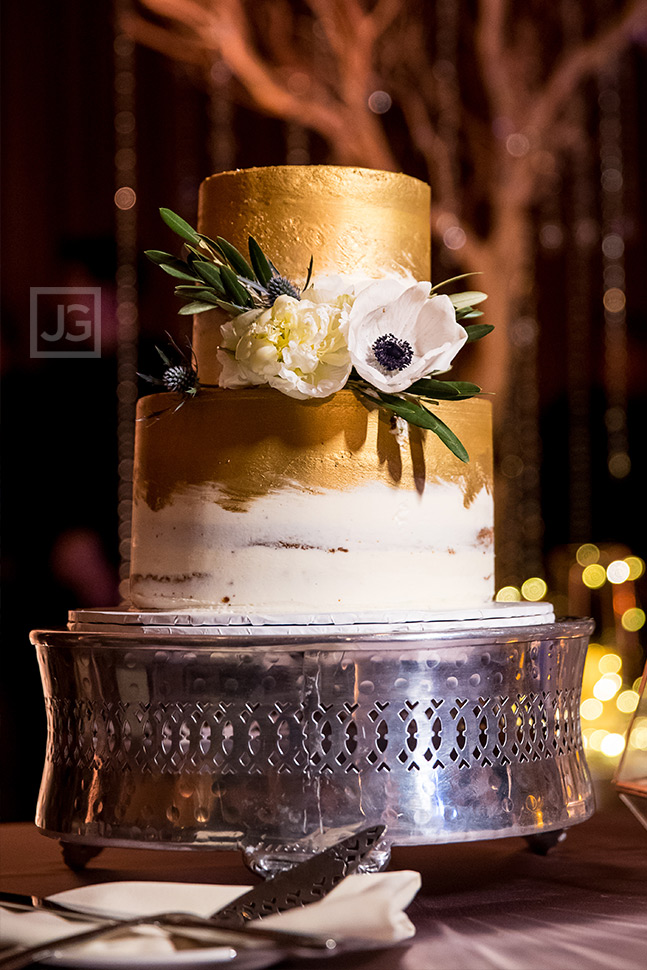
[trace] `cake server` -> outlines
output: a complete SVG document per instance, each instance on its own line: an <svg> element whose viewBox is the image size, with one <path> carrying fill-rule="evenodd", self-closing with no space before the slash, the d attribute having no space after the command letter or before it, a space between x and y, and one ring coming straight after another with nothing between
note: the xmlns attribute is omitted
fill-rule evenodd
<svg viewBox="0 0 647 970"><path fill-rule="evenodd" d="M75 909L45 897L5 892L0 892L0 906L6 906L13 910L34 912L39 911L49 912L71 922L90 923L97 924L97 928L123 925L127 918L103 916L81 909ZM277 929L257 924L251 928L255 936L260 940L281 944L287 947L298 947L327 950L334 949L334 941L320 934ZM187 913L181 928L188 930L190 937L194 939L193 929L211 931L221 929L208 917L202 917ZM237 927L226 927L221 930L229 939L248 935L247 925ZM185 935L178 926L177 936ZM195 926L190 926L189 921L195 919ZM0 957L0 968L4 966Z"/></svg>
<svg viewBox="0 0 647 970"><path fill-rule="evenodd" d="M384 833L386 826L378 825L365 828L338 842L312 857L276 875L205 918L184 913L161 913L124 920L114 920L84 932L27 948L0 960L0 970L17 970L37 961L57 956L60 951L76 945L117 935L129 928L145 925L158 925L162 927L244 931L263 939L269 928L251 926L247 931L247 925L266 916L301 907L320 900L348 875L358 870L363 860ZM324 936L310 936L280 932L282 943L276 942L274 929L270 931L276 946L286 951L305 946L331 951L337 947L336 941Z"/></svg>

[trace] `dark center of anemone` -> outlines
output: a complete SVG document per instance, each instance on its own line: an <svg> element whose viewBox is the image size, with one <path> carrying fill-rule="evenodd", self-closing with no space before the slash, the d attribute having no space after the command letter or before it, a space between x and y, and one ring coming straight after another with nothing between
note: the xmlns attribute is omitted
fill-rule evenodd
<svg viewBox="0 0 647 970"><path fill-rule="evenodd" d="M372 350L376 360L386 371L401 371L410 364L413 358L413 350L410 344L405 340L398 338L393 333L386 333L376 339L372 346Z"/></svg>

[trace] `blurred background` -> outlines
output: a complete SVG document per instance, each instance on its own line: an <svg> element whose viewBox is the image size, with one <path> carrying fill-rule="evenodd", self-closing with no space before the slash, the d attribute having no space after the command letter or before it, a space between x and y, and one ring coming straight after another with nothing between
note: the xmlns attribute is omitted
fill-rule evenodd
<svg viewBox="0 0 647 970"><path fill-rule="evenodd" d="M155 345L167 330L182 342L190 325L177 316L169 281L140 255L144 249L177 245L156 211L166 205L194 223L199 182L212 172L256 165L330 163L399 170L432 183L432 281L478 270L475 286L489 293L485 321L496 325L493 335L465 350L454 369L458 379L473 379L495 395L498 599L551 599L560 615L592 615L598 621L586 667L582 718L589 762L599 777L609 777L622 751L644 661L646 584L645 449L647 347L647 0L427 0L110 0L6 1L3 5L3 227L2 366L4 403L2 769L3 820L33 818L45 742L42 695L28 629L64 627L68 608L117 605L127 580L134 405L143 387L136 373L154 371ZM64 288L92 307L86 332L79 317L60 320L56 296L33 289ZM646 718L632 742L647 750Z"/></svg>

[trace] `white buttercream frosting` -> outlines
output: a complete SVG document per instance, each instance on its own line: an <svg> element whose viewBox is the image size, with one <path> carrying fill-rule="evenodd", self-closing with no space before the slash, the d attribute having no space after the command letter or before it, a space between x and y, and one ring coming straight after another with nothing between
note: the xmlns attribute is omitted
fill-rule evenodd
<svg viewBox="0 0 647 970"><path fill-rule="evenodd" d="M438 608L490 602L493 596L492 497L484 487L467 507L459 483L428 483L422 495L415 490L394 488L378 481L355 488L306 490L296 484L254 499L243 512L224 509L218 487L212 483L179 489L169 504L153 512L143 500L135 503L132 590L132 605L152 607L213 606L224 612L306 610L321 607L351 611L385 608Z"/></svg>

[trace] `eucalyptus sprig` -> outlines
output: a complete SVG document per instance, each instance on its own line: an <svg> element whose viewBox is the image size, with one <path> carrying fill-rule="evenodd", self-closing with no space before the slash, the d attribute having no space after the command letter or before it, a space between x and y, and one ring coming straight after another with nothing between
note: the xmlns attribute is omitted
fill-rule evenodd
<svg viewBox="0 0 647 970"><path fill-rule="evenodd" d="M170 209L160 208L160 214L164 222L183 240L187 256L186 260L160 250L146 250L145 255L169 275L181 281L175 288L175 294L184 302L178 313L182 315L198 314L219 307L234 316L255 308L262 309L271 306L279 295L286 294L300 300L301 294L297 287L281 274L267 257L255 239L250 236L248 241L249 261L230 243L222 237L213 239L197 231L187 222ZM307 274L306 289L311 279L313 261L311 257Z"/></svg>
<svg viewBox="0 0 647 970"><path fill-rule="evenodd" d="M450 401L462 401L481 394L482 390L479 386L470 382L447 381L428 378L415 382L406 391L396 394L388 394L373 387L353 370L347 385L361 396L411 424L435 433L457 458L464 462L469 462L468 452L454 432L439 418L422 403L423 400L437 405L441 400Z"/></svg>
<svg viewBox="0 0 647 970"><path fill-rule="evenodd" d="M470 320L482 316L484 312L475 308L488 297L484 292L471 290L448 295L455 309L456 320L462 323L468 335L467 343L473 342L487 335L494 329L494 325L464 323L465 320ZM475 275L481 275L478 273L467 273L452 277L433 286L430 292L430 296L436 295L437 291L456 281Z"/></svg>

